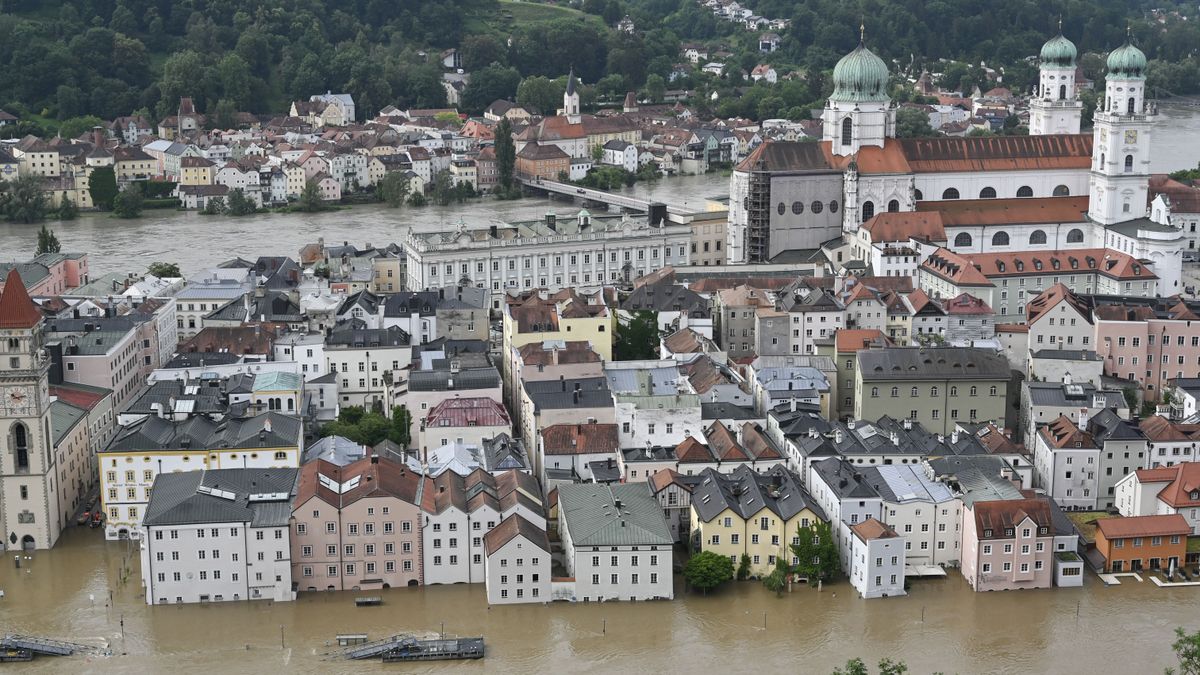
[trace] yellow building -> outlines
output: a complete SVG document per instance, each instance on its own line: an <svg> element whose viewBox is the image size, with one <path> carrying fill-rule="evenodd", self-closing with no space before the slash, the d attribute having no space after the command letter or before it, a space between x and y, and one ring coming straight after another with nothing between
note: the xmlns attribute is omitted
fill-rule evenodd
<svg viewBox="0 0 1200 675"><path fill-rule="evenodd" d="M565 289L549 295L544 291L534 291L515 297L508 297L503 316L503 375L510 401L514 401L520 383L514 383L513 374L518 369L512 361L521 346L550 341L573 342L589 342L594 350L606 362L612 360L612 338L616 325L616 314L610 311L604 301L602 290L592 295L582 294L572 289Z"/></svg>
<svg viewBox="0 0 1200 675"><path fill-rule="evenodd" d="M189 416L166 411L160 415L150 415L122 427L98 458L101 488L101 501L106 520L105 534L108 539L136 538L151 492L157 474L209 469L244 468L300 467L303 446L303 423L297 416L274 412L241 419L228 419L219 423L202 416Z"/></svg>
<svg viewBox="0 0 1200 675"><path fill-rule="evenodd" d="M373 270L371 289L375 294L382 294L395 293L403 290L404 270L404 259L397 255L383 255L372 259L372 272Z"/></svg>
<svg viewBox="0 0 1200 675"><path fill-rule="evenodd" d="M704 470L691 498L690 529L693 544L703 551L710 551L730 558L737 570L743 555L750 556L750 576L759 577L767 575L774 569L778 556L784 556L788 564L797 564L789 546L794 542L798 528L827 521L826 515L802 487L799 476L779 465L764 473L757 473L743 464L728 475L711 468Z"/></svg>
<svg viewBox="0 0 1200 675"><path fill-rule="evenodd" d="M185 157L180 160L181 173L179 185L210 185L214 183L215 165L211 160L201 157Z"/></svg>
<svg viewBox="0 0 1200 675"><path fill-rule="evenodd" d="M155 160L140 148L136 147L118 147L114 152L114 169L118 185L133 181L142 181L149 180L158 173Z"/></svg>

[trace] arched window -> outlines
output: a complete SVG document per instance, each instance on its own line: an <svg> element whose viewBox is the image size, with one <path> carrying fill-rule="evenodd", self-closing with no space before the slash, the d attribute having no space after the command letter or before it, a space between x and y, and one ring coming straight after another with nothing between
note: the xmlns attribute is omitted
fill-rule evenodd
<svg viewBox="0 0 1200 675"><path fill-rule="evenodd" d="M1124 173L1131 173L1133 170L1133 155L1125 155L1124 166Z"/></svg>
<svg viewBox="0 0 1200 675"><path fill-rule="evenodd" d="M1029 245L1044 245L1047 241L1047 234L1042 230L1039 229L1032 232L1029 237Z"/></svg>
<svg viewBox="0 0 1200 675"><path fill-rule="evenodd" d="M875 209L874 205L872 201L867 201L863 203L862 210L862 217L863 223L870 219L875 215Z"/></svg>
<svg viewBox="0 0 1200 675"><path fill-rule="evenodd" d="M953 188L948 188L943 192L942 199L947 200L952 200L959 199L959 193L957 189Z"/></svg>
<svg viewBox="0 0 1200 675"><path fill-rule="evenodd" d="M1060 85L1059 92L1059 100L1065 100L1067 96L1067 90L1066 85Z"/></svg>
<svg viewBox="0 0 1200 675"><path fill-rule="evenodd" d="M28 472L30 465L29 458L28 435L28 431L26 427L23 423L17 422L12 426L12 444L14 456L14 464L18 473Z"/></svg>
<svg viewBox="0 0 1200 675"><path fill-rule="evenodd" d="M1068 196L1070 195L1070 190L1068 186L1064 185L1059 185L1054 188L1052 195L1057 197Z"/></svg>
<svg viewBox="0 0 1200 675"><path fill-rule="evenodd" d="M874 397L878 397L879 395L879 388L877 387L873 387L871 391L871 396Z"/></svg>
<svg viewBox="0 0 1200 675"><path fill-rule="evenodd" d="M994 234L992 238L992 246L1008 246L1010 242L1008 234L1004 231L999 231Z"/></svg>
<svg viewBox="0 0 1200 675"><path fill-rule="evenodd" d="M914 386L914 387L911 388L910 393L911 397L916 398L919 394L918 388Z"/></svg>
<svg viewBox="0 0 1200 675"><path fill-rule="evenodd" d="M936 386L932 386L930 390L930 395L934 397L938 396L939 394L939 388Z"/></svg>
<svg viewBox="0 0 1200 675"><path fill-rule="evenodd" d="M842 121L841 144L845 146L851 145L852 141L852 119L848 117Z"/></svg>
<svg viewBox="0 0 1200 675"><path fill-rule="evenodd" d="M915 188L914 193L915 200L919 201L923 200L923 194L921 190Z"/></svg>
<svg viewBox="0 0 1200 675"><path fill-rule="evenodd" d="M972 239L971 235L965 232L961 232L955 237L954 244L955 248L968 248L972 246Z"/></svg>
<svg viewBox="0 0 1200 675"><path fill-rule="evenodd" d="M1135 112L1135 97L1130 97L1127 102L1127 114L1132 116Z"/></svg>
<svg viewBox="0 0 1200 675"><path fill-rule="evenodd" d="M900 205L898 201L893 199L889 201L888 206L888 212L893 213L900 211Z"/></svg>
<svg viewBox="0 0 1200 675"><path fill-rule="evenodd" d="M1068 232L1066 239L1067 243L1082 243L1084 240L1084 235L1081 229L1075 228Z"/></svg>
<svg viewBox="0 0 1200 675"><path fill-rule="evenodd" d="M954 397L958 396L957 387L952 385L949 389L949 396Z"/></svg>
<svg viewBox="0 0 1200 675"><path fill-rule="evenodd" d="M995 189L991 187L985 187L980 191L979 196L982 199L993 199L997 197L997 194Z"/></svg>
<svg viewBox="0 0 1200 675"><path fill-rule="evenodd" d="M1102 153L1100 157L1099 169L1100 167L1101 171L1105 165L1106 161L1106 153Z"/></svg>
<svg viewBox="0 0 1200 675"><path fill-rule="evenodd" d="M1020 198L1025 197L1033 197L1033 189L1029 186L1022 186L1016 191L1016 196Z"/></svg>

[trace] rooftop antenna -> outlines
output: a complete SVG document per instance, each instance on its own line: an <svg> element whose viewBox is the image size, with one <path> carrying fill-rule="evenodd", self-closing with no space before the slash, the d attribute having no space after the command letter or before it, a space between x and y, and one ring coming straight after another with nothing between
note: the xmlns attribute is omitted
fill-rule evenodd
<svg viewBox="0 0 1200 675"><path fill-rule="evenodd" d="M865 17L860 20L860 46L865 44Z"/></svg>

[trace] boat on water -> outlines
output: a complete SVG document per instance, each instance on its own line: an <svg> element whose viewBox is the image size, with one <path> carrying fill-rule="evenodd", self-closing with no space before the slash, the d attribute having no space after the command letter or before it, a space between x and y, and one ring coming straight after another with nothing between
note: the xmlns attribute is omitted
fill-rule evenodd
<svg viewBox="0 0 1200 675"><path fill-rule="evenodd" d="M483 637L478 638L457 638L422 640L412 639L404 641L397 647L382 654L382 662L453 660L482 659L486 655Z"/></svg>

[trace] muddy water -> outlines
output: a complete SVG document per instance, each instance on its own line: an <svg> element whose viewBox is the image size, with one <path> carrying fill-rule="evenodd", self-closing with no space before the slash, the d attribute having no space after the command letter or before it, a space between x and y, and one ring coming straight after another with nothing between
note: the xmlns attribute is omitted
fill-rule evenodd
<svg viewBox="0 0 1200 675"><path fill-rule="evenodd" d="M0 568L0 629L67 639L108 641L116 655L110 658L57 660L43 658L21 668L22 672L65 672L176 673L351 672L425 672L460 670L502 672L780 672L827 673L854 654L873 662L884 656L905 660L912 673L1155 673L1171 663L1172 632L1177 625L1196 630L1200 587L1161 589L1148 581L1106 588L1094 575L1086 578L1084 588L987 594L973 594L955 570L947 579L918 581L908 597L863 601L843 582L818 592L804 587L779 599L756 583L740 583L709 596L682 595L675 602L529 605L488 608L483 585L387 590L382 607L354 608L352 593L302 595L297 602L147 607L141 599L135 554L128 581L122 581L126 543L105 543L96 532L71 530L53 551L38 552L17 571L9 558ZM416 664L349 663L321 658L335 634L365 632L376 638L394 632L439 631L443 621L448 634L486 636L488 657L483 661ZM114 606L105 607L111 589Z"/></svg>

